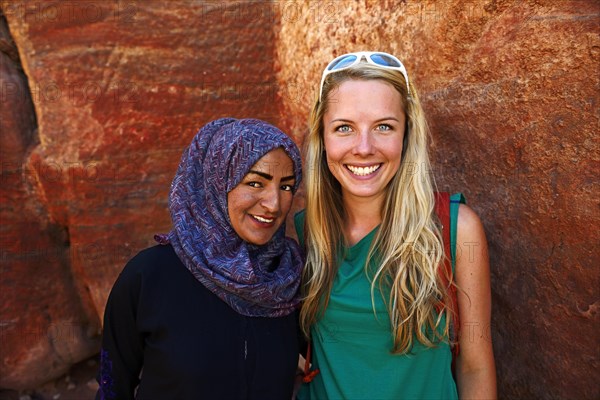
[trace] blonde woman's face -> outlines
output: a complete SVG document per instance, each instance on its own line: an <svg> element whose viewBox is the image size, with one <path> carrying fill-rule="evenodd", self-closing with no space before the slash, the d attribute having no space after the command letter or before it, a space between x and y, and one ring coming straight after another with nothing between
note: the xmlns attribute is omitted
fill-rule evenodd
<svg viewBox="0 0 600 400"><path fill-rule="evenodd" d="M387 186L400 167L406 116L402 109L400 93L390 84L379 80L349 80L344 82L335 90L331 92L328 98L328 109L323 118L324 142L329 168L331 172L341 185L344 201L358 201L369 204L382 204Z"/></svg>

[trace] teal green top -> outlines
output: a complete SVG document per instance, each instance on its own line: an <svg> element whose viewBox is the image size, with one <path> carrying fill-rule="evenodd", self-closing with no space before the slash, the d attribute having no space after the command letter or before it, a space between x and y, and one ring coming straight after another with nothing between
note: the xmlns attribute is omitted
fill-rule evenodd
<svg viewBox="0 0 600 400"><path fill-rule="evenodd" d="M448 342L439 343L436 347L428 348L417 341L409 355L395 355L391 353L393 343L388 313L379 291L375 291L375 315L371 301L370 283L365 273L365 261L378 227L353 246L345 249L345 254L334 281L328 305L323 316L311 329L313 349L312 358L313 367L320 370L311 383L303 385L298 396L302 400L317 399L458 399L457 390L451 371L452 356ZM304 211L295 216L296 229L301 242L303 238ZM456 206L454 212L455 220L461 198L453 196Z"/></svg>

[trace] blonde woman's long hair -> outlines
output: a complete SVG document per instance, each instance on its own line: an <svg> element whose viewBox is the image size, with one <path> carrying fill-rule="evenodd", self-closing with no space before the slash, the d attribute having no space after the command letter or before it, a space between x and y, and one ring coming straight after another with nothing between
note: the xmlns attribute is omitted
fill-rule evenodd
<svg viewBox="0 0 600 400"><path fill-rule="evenodd" d="M371 300L375 313L374 292L380 289L389 314L393 339L392 353L404 354L410 352L416 340L430 348L449 336L450 315L447 307L448 289L439 281L438 268L445 256L439 222L434 212L433 178L429 176L428 138L429 132L421 105L413 85L408 93L404 77L397 71L383 69L360 63L353 67L327 76L323 89L322 101L317 100L311 112L309 132L306 145L306 180L305 243L307 258L303 279L304 302L299 319L304 335L309 335L310 327L318 321L327 306L334 279L339 265L339 256L345 244L343 230L345 216L340 185L328 168L323 139L323 117L327 110L329 93L346 80L379 80L389 83L401 94L402 104L407 120L401 166L389 184L381 214L381 223L368 254L365 270L371 281ZM448 314L444 325L442 316ZM377 264L372 270L369 266Z"/></svg>

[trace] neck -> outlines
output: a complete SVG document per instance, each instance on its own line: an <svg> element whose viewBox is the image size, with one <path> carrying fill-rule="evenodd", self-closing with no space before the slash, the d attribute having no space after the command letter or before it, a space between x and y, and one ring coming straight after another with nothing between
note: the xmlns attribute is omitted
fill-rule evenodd
<svg viewBox="0 0 600 400"><path fill-rule="evenodd" d="M381 223L381 213L384 199L383 196L376 198L360 198L345 196L343 199L346 218L344 229L344 233L347 243L351 246L355 244L368 234Z"/></svg>

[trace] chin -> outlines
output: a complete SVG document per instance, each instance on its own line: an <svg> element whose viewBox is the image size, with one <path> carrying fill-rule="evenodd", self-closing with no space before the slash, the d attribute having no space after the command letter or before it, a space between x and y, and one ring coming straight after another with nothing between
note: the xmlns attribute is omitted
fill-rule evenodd
<svg viewBox="0 0 600 400"><path fill-rule="evenodd" d="M250 244L258 246L260 246L264 245L268 243L272 237L271 235L269 238L259 238L253 237L255 238L251 238L243 239Z"/></svg>

